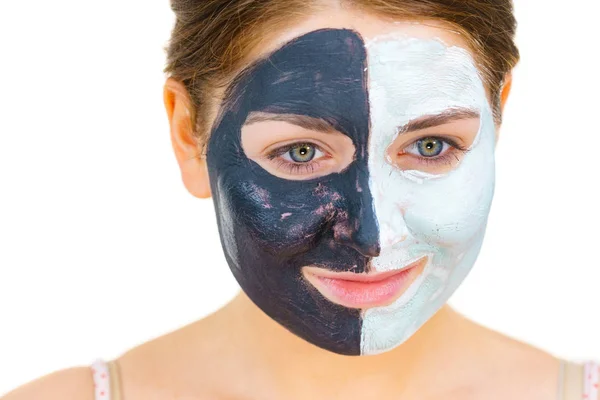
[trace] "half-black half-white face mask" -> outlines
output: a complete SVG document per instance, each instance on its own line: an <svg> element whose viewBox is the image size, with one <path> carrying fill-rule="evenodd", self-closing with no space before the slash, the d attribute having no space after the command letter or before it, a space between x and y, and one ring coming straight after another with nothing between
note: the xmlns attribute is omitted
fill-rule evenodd
<svg viewBox="0 0 600 400"><path fill-rule="evenodd" d="M442 41L389 33L366 42L357 32L345 29L321 29L296 38L244 69L229 87L209 138L207 160L221 241L228 264L242 289L261 310L293 333L322 348L344 355L375 354L390 350L404 342L441 308L467 275L479 254L494 190L495 125L482 80L470 53L463 48L445 45ZM292 124L317 121L312 130L321 125L352 140L354 155L344 169L308 179L290 179L274 175L246 154L241 135L247 125L269 117ZM436 175L424 169L403 169L390 160L389 149L396 139L424 117L439 121L453 115L469 115L478 118L478 130L457 166ZM407 288L389 304L365 308L353 308L333 302L303 276L303 267L316 267L329 271L365 274L400 270L421 261L426 266ZM445 143L426 142L426 151ZM297 153L304 157L311 147Z"/></svg>

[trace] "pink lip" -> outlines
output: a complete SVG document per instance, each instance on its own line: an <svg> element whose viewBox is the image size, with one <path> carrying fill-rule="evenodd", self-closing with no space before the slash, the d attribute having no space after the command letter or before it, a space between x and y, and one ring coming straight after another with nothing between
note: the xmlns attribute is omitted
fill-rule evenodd
<svg viewBox="0 0 600 400"><path fill-rule="evenodd" d="M389 305L401 295L424 267L426 263L427 257L422 258L399 270L390 271L381 273L364 273L360 274L349 272L335 272L314 266L304 267L303 271L305 278L327 298L333 302L351 308L365 308Z"/></svg>

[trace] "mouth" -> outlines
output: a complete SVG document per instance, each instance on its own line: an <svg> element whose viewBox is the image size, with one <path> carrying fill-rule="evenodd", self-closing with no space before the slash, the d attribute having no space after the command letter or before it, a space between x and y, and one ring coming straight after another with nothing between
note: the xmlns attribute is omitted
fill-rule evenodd
<svg viewBox="0 0 600 400"><path fill-rule="evenodd" d="M422 272L427 263L428 257L424 256L402 268L391 271L367 273L337 272L314 266L307 266L302 268L302 272L306 280L310 283L327 299L337 304L350 308L364 309L374 307L388 306L398 299Z"/></svg>

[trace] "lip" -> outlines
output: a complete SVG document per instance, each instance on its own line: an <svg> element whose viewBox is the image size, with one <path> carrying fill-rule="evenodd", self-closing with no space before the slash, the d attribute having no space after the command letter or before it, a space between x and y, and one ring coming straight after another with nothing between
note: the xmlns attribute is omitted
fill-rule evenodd
<svg viewBox="0 0 600 400"><path fill-rule="evenodd" d="M428 256L424 256L402 268L391 271L368 273L338 272L315 266L306 266L302 270L304 276L324 297L337 304L350 308L362 309L389 305L399 298L422 271L427 263Z"/></svg>

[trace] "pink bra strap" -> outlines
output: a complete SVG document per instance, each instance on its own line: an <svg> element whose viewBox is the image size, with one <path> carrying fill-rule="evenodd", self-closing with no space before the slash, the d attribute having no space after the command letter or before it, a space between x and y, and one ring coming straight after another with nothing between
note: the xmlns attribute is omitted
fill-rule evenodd
<svg viewBox="0 0 600 400"><path fill-rule="evenodd" d="M95 389L95 400L111 400L110 374L109 369L107 363L100 359L98 359L92 364L91 368L93 376L94 385Z"/></svg>
<svg viewBox="0 0 600 400"><path fill-rule="evenodd" d="M586 362L584 365L584 385L583 400L597 400L599 391L600 379L600 365L593 362Z"/></svg>
<svg viewBox="0 0 600 400"><path fill-rule="evenodd" d="M106 362L101 359L97 359L92 365L91 368L93 376L95 391L95 400L122 400L121 393L120 373L118 368L118 364L115 360Z"/></svg>

